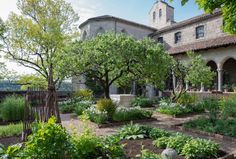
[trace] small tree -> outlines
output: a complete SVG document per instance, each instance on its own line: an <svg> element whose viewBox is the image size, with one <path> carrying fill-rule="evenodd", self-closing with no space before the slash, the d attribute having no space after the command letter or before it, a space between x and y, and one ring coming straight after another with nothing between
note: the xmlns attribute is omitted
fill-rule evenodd
<svg viewBox="0 0 236 159"><path fill-rule="evenodd" d="M65 54L64 50L65 46L69 44L74 36L75 30L74 24L78 21L78 17L69 3L67 3L63 0L18 0L17 6L21 13L21 15L11 13L3 28L5 32L1 36L0 34L3 48L1 51L5 52L8 58L16 61L23 66L33 69L47 80L47 86L48 92L46 101L46 105L49 109L48 113L48 117L55 115L60 123L60 120L56 97L55 85L59 82L64 79L65 75L60 65L63 61L63 59L58 58L60 54Z"/></svg>
<svg viewBox="0 0 236 159"><path fill-rule="evenodd" d="M107 33L105 34L101 34L96 37L92 39L87 40L83 42L78 42L74 45L73 49L69 51L72 55L63 58L68 60L69 66L65 68L74 75L78 75L82 73L83 75L92 77L98 81L102 87L106 98L110 98L110 94L109 89L112 84L121 82L121 78L126 78L132 75L132 79L136 78L140 78L147 83L151 83L156 85L161 86L167 75L170 57L164 50L163 46L155 43L152 39L136 40L129 36L122 34Z"/></svg>
<svg viewBox="0 0 236 159"><path fill-rule="evenodd" d="M18 83L22 85L21 88L23 90L27 90L29 88L34 88L47 89L47 81L42 76L38 75L21 75L18 81Z"/></svg>
<svg viewBox="0 0 236 159"><path fill-rule="evenodd" d="M180 61L177 59L173 62L172 69L174 75L176 76L177 80L177 87L173 89L172 94L172 101L174 101L174 102L179 99L181 95L187 91L186 89L185 91L184 83L188 82L196 86L200 86L203 85L207 86L211 84L215 75L215 74L212 70L211 72L211 68L207 66L205 61L202 59L201 55L196 55L192 52L188 52L187 54L189 58L189 62L185 63Z"/></svg>

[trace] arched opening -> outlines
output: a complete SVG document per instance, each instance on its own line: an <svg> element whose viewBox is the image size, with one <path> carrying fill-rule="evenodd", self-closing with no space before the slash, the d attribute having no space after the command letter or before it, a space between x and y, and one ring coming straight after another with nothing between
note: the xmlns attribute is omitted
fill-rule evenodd
<svg viewBox="0 0 236 159"><path fill-rule="evenodd" d="M236 87L236 60L232 58L227 59L223 65L223 87L225 90L232 91L234 90L234 87Z"/></svg>
<svg viewBox="0 0 236 159"><path fill-rule="evenodd" d="M105 33L105 30L101 27L96 31L96 35Z"/></svg>
<svg viewBox="0 0 236 159"><path fill-rule="evenodd" d="M207 66L211 68L211 71L215 72L216 75L213 80L211 86L210 84L209 89L213 90L217 90L217 85L218 87L217 83L218 85L217 71L217 64L213 61L212 60L207 62Z"/></svg>
<svg viewBox="0 0 236 159"><path fill-rule="evenodd" d="M156 20L156 12L154 10L153 15L153 22L157 21Z"/></svg>
<svg viewBox="0 0 236 159"><path fill-rule="evenodd" d="M87 37L87 32L85 30L82 35L82 40L85 40Z"/></svg>

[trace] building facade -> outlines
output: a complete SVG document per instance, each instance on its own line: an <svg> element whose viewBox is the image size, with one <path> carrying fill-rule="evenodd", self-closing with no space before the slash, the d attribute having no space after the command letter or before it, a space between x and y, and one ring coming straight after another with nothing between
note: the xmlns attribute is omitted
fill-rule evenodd
<svg viewBox="0 0 236 159"><path fill-rule="evenodd" d="M94 38L99 33L104 33L110 31L127 34L137 39L141 39L145 37L150 37L154 39L158 42L163 43L168 53L176 58L186 61L188 60L185 52L193 51L197 54L201 54L208 64L217 75L211 88L215 90L222 91L224 87L236 85L236 36L229 35L222 30L224 24L221 12L218 10L211 14L204 14L179 22L174 22L174 8L167 3L160 0L155 3L154 4L149 13L149 26L107 15L105 16L96 17L89 19L80 25L82 39ZM75 90L85 87L82 83L83 78L74 77L72 81ZM155 96L155 91L151 86L147 86L148 90L148 96L150 97ZM116 88L112 86L111 93L114 94L118 93ZM202 86L201 91L208 89ZM173 81L173 85L175 85L175 81Z"/></svg>

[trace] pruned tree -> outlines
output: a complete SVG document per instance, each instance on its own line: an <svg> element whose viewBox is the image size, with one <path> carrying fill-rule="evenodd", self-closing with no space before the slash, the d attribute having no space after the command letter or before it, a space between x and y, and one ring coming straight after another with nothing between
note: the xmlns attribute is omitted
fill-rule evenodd
<svg viewBox="0 0 236 159"><path fill-rule="evenodd" d="M81 42L76 42L72 50L68 51L72 54L67 57L62 57L70 61L70 66L66 67L72 74L77 75L81 74L90 76L95 78L99 82L103 89L106 98L110 98L110 94L109 89L112 84L116 83L124 84L123 78L131 77L133 79L138 79L143 81L146 83L154 84L156 86L162 86L167 75L168 69L170 65L168 63L171 58L164 50L163 46L155 43L156 42L150 39L136 40L132 37L124 34L107 33L105 34L101 34L94 38Z"/></svg>
<svg viewBox="0 0 236 159"><path fill-rule="evenodd" d="M172 101L175 101L180 98L181 95L187 91L184 84L186 83L190 83L196 86L200 86L202 85L207 86L211 84L214 78L215 74L211 69L210 67L206 65L206 63L202 57L201 55L197 55L193 53L195 52L188 52L187 54L189 58L189 60L188 62L184 62L177 59L173 62L172 68L172 72L175 76L177 80L177 86L172 91Z"/></svg>
<svg viewBox="0 0 236 159"><path fill-rule="evenodd" d="M69 3L67 3L63 0L18 0L17 6L21 13L20 15L12 13L4 25L4 34L1 34L1 45L3 46L1 50L5 53L7 58L17 61L19 64L32 69L46 79L48 92L47 94L46 105L49 109L48 113L48 117L53 115L57 117L59 123L60 120L56 97L55 85L59 82L64 79L65 75L60 65L63 59L58 58L60 54L65 54L64 49L72 40L76 32L75 25L78 19L78 17Z"/></svg>

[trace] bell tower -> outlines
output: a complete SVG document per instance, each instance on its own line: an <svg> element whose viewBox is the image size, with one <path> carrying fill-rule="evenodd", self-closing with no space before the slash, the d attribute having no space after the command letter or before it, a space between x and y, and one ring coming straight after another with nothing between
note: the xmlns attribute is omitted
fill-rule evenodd
<svg viewBox="0 0 236 159"><path fill-rule="evenodd" d="M176 22L174 22L174 7L170 6L168 3L163 0L157 0L157 2L155 2L152 8L149 13L149 20L150 26L155 28L160 29L164 27L172 25L172 24Z"/></svg>

